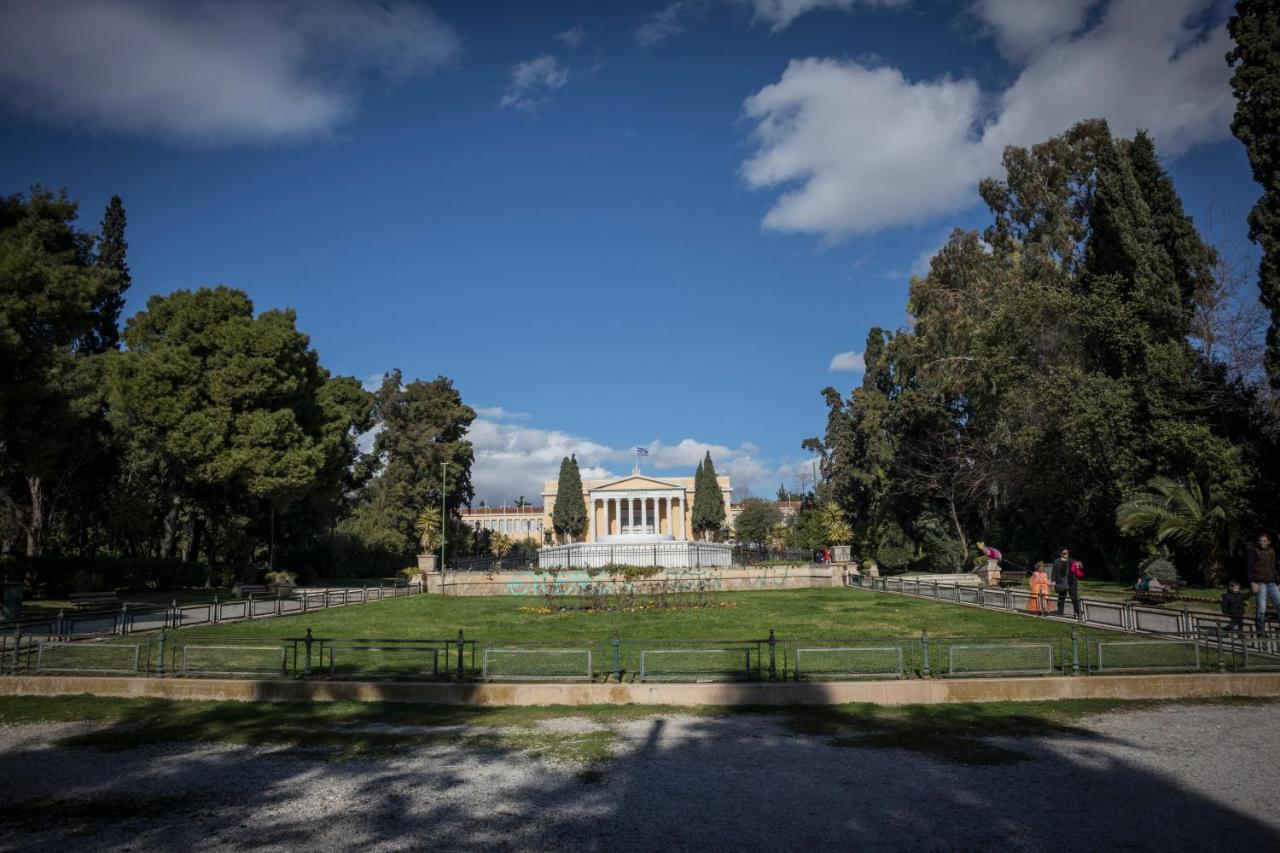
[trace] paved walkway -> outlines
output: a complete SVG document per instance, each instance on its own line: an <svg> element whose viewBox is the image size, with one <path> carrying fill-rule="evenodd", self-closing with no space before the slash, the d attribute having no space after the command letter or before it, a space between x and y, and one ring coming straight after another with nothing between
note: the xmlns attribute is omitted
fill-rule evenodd
<svg viewBox="0 0 1280 853"><path fill-rule="evenodd" d="M387 760L333 760L252 747L174 745L101 752L50 745L51 741L84 726L43 724L0 729L0 849L31 851L58 849L136 851L187 849L328 850L757 850L1263 850L1280 848L1280 738L1272 736L1280 706L1272 704L1180 706L1094 717L1068 735L987 741L992 759L1010 762L975 766L912 751L848 746L824 737L795 734L775 718L742 715L714 718L677 715L614 724L614 758L597 777L571 765L551 764L522 751L441 745L417 748ZM560 733L588 733L596 725L571 718L542 724ZM71 800L51 808L32 807L41 800Z"/></svg>

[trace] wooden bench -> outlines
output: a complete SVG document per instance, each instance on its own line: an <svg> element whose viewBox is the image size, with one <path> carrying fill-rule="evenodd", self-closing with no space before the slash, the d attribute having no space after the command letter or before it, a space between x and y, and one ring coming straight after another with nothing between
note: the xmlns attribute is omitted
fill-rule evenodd
<svg viewBox="0 0 1280 853"><path fill-rule="evenodd" d="M1028 573L1021 570L1006 570L1002 569L998 585L1002 587L1024 586L1028 577Z"/></svg>
<svg viewBox="0 0 1280 853"><path fill-rule="evenodd" d="M237 584L233 591L234 594L247 598L256 595L264 595L268 591L266 585Z"/></svg>
<svg viewBox="0 0 1280 853"><path fill-rule="evenodd" d="M74 606L79 609L100 608L122 604L115 591L107 591L105 592L71 593L69 599Z"/></svg>
<svg viewBox="0 0 1280 853"><path fill-rule="evenodd" d="M1134 589L1133 594L1133 599L1140 602L1150 604L1159 604L1171 602L1178 599L1185 583L1181 581L1173 581L1169 582L1161 582L1161 588L1144 590Z"/></svg>

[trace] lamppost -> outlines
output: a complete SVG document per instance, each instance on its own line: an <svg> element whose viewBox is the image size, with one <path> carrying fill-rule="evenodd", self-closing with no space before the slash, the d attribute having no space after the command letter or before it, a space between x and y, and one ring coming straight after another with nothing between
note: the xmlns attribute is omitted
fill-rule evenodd
<svg viewBox="0 0 1280 853"><path fill-rule="evenodd" d="M442 482L441 499L442 503L441 520L441 542L440 569L443 577L445 565L446 518L447 473L447 461L442 461Z"/></svg>

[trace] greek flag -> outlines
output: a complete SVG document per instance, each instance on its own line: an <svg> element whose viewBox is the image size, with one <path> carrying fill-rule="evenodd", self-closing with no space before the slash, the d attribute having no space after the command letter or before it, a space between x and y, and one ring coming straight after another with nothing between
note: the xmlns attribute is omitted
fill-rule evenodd
<svg viewBox="0 0 1280 853"><path fill-rule="evenodd" d="M638 446L637 445L636 450L637 456L645 456L649 455L647 448Z"/></svg>

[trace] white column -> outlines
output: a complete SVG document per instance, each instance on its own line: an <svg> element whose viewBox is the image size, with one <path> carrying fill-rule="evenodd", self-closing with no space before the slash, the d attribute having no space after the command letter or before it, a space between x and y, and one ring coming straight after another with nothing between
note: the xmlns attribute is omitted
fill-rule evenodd
<svg viewBox="0 0 1280 853"><path fill-rule="evenodd" d="M679 505L677 508L677 512L679 520L679 531L677 538L681 540L686 539L685 522L685 502L686 498L682 496L679 501Z"/></svg>
<svg viewBox="0 0 1280 853"><path fill-rule="evenodd" d="M671 497L663 497L663 503L668 523L668 535L673 533L672 521L671 502Z"/></svg>
<svg viewBox="0 0 1280 853"><path fill-rule="evenodd" d="M613 534L612 523L612 518L616 513L616 499L609 497L606 501L606 516L605 529L608 534Z"/></svg>

